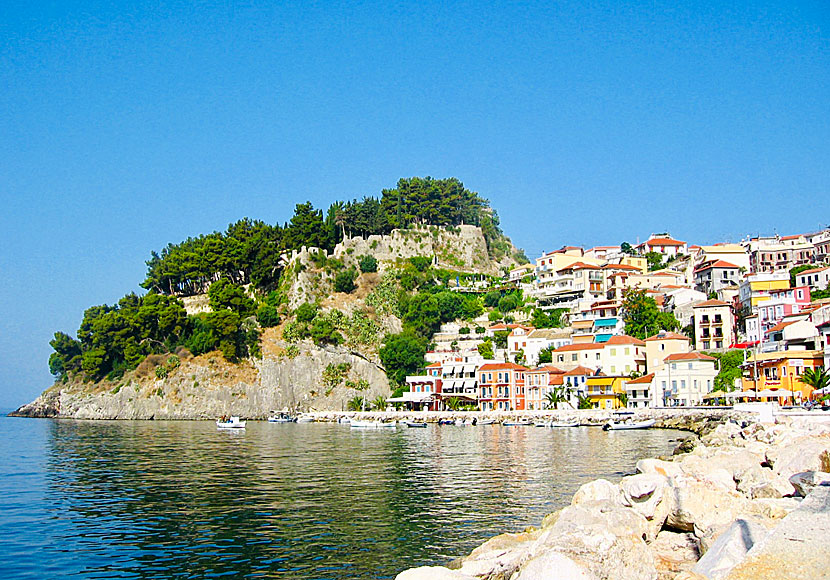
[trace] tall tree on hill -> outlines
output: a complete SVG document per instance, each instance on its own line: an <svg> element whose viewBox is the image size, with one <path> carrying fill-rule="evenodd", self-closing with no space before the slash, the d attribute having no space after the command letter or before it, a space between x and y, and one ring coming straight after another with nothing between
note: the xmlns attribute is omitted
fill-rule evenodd
<svg viewBox="0 0 830 580"><path fill-rule="evenodd" d="M285 245L287 249L298 249L302 246L312 247L325 247L324 228L323 218L321 210L315 210L311 202L295 205L295 212L288 225L285 237Z"/></svg>
<svg viewBox="0 0 830 580"><path fill-rule="evenodd" d="M625 333L641 340L657 333L658 329L658 317L659 311L655 300L647 295L645 289L630 288L623 291L623 300L621 306L621 315L625 323Z"/></svg>

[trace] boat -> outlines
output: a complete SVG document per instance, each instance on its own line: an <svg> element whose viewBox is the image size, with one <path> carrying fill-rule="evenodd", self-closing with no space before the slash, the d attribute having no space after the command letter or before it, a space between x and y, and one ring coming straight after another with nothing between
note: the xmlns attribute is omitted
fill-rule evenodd
<svg viewBox="0 0 830 580"><path fill-rule="evenodd" d="M649 428L656 424L656 420L652 419L636 422L629 419L624 422L619 422L610 421L603 425L603 430L622 430L645 429Z"/></svg>
<svg viewBox="0 0 830 580"><path fill-rule="evenodd" d="M295 417L293 417L287 413L279 413L277 414L273 414L268 418L268 422L273 423L290 423L298 421Z"/></svg>
<svg viewBox="0 0 830 580"><path fill-rule="evenodd" d="M353 428L364 428L369 429L388 428L392 428L396 427L396 422L385 422L377 420L358 420L352 419L350 422L350 426Z"/></svg>
<svg viewBox="0 0 830 580"><path fill-rule="evenodd" d="M501 424L504 426L530 426L534 423L529 420L516 420L514 421L505 421Z"/></svg>
<svg viewBox="0 0 830 580"><path fill-rule="evenodd" d="M351 423L351 419L349 417L345 416L341 416L338 420L338 423L341 424L349 424Z"/></svg>
<svg viewBox="0 0 830 580"><path fill-rule="evenodd" d="M452 419L441 419L438 421L438 425L454 425L455 421Z"/></svg>
<svg viewBox="0 0 830 580"><path fill-rule="evenodd" d="M313 416L309 415L301 414L296 418L296 422L299 423L307 423L314 422L315 420Z"/></svg>
<svg viewBox="0 0 830 580"><path fill-rule="evenodd" d="M217 428L222 429L244 429L246 425L246 420L240 420L240 416L225 416L220 418L216 422Z"/></svg>
<svg viewBox="0 0 830 580"><path fill-rule="evenodd" d="M496 423L495 419L489 418L487 419L483 419L476 424L480 425L492 425Z"/></svg>
<svg viewBox="0 0 830 580"><path fill-rule="evenodd" d="M414 421L408 420L410 421L405 421L403 422L407 427L412 428L426 428L428 423L424 422Z"/></svg>
<svg viewBox="0 0 830 580"><path fill-rule="evenodd" d="M580 421L575 421L567 422L566 420L561 422L551 422L549 427L554 428L569 428L576 427L580 426Z"/></svg>
<svg viewBox="0 0 830 580"><path fill-rule="evenodd" d="M462 426L474 426L478 423L476 418L468 418L466 419L456 419L455 421L455 425Z"/></svg>

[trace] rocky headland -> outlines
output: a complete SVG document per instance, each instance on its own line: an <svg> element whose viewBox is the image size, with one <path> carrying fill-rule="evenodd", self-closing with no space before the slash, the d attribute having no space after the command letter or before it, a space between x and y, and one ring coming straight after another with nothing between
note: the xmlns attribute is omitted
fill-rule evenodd
<svg viewBox="0 0 830 580"><path fill-rule="evenodd" d="M496 536L447 567L435 566L416 568L400 573L396 580L533 580L552 579L685 580L830 578L825 540L830 529L830 417L814 418L779 415L775 423L762 424L750 415L728 415L720 422L690 415L672 420L700 432L700 439L683 443L688 452L669 458L642 459L637 465L637 472L616 483L601 479L582 486L567 507L544 518L538 528Z"/></svg>

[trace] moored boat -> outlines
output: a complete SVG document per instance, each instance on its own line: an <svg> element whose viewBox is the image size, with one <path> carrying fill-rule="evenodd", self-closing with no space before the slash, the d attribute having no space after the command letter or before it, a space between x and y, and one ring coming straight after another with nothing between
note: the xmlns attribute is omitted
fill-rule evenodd
<svg viewBox="0 0 830 580"><path fill-rule="evenodd" d="M378 428L392 428L396 427L396 422L385 422L377 420L358 420L352 419L349 425L353 428L380 429Z"/></svg>
<svg viewBox="0 0 830 580"><path fill-rule="evenodd" d="M217 428L222 429L244 429L246 425L246 421L241 420L239 416L223 416L216 421Z"/></svg>
<svg viewBox="0 0 830 580"><path fill-rule="evenodd" d="M268 418L268 422L273 423L290 423L295 422L298 420L292 416L287 413L277 413L272 415Z"/></svg>
<svg viewBox="0 0 830 580"><path fill-rule="evenodd" d="M512 421L505 421L501 424L504 426L530 426L534 423L529 420L514 420Z"/></svg>
<svg viewBox="0 0 830 580"><path fill-rule="evenodd" d="M404 423L407 427L412 428L425 428L427 427L427 423L425 422L411 421L404 421Z"/></svg>
<svg viewBox="0 0 830 580"><path fill-rule="evenodd" d="M603 430L623 430L646 429L651 427L657 423L655 419L646 420L637 422L629 420L629 421L619 423L612 421L610 421L603 426Z"/></svg>

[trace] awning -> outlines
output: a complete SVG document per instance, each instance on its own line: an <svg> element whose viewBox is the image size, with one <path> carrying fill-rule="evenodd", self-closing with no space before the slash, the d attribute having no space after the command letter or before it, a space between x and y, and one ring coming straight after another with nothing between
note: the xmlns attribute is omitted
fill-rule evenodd
<svg viewBox="0 0 830 580"><path fill-rule="evenodd" d="M612 334L597 334L594 338L594 342L597 343L604 343L608 341L613 336L615 335Z"/></svg>
<svg viewBox="0 0 830 580"><path fill-rule="evenodd" d="M753 341L749 342L743 342L731 344L729 348L734 349L745 349L750 348L759 344L759 341Z"/></svg>
<svg viewBox="0 0 830 580"><path fill-rule="evenodd" d="M767 389L758 392L756 397L775 398L785 398L793 396L792 391Z"/></svg>
<svg viewBox="0 0 830 580"><path fill-rule="evenodd" d="M618 319L614 318L608 319L598 319L594 321L594 327L615 327L618 323Z"/></svg>

